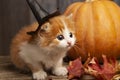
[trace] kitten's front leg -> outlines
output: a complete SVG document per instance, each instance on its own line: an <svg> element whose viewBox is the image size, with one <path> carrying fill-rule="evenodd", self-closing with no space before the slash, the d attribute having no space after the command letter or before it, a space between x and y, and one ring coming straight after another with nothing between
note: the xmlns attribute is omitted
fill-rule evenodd
<svg viewBox="0 0 120 80"><path fill-rule="evenodd" d="M28 64L28 66L31 70L33 74L33 79L38 80L45 80L47 76L47 73L43 70L42 65L37 66L39 65L33 65L35 66Z"/></svg>
<svg viewBox="0 0 120 80"><path fill-rule="evenodd" d="M62 75L63 76L67 74L68 72L66 68L67 67L65 67L62 65L63 61L63 59L60 59L56 65L54 66L53 70L53 74L57 75L58 76Z"/></svg>

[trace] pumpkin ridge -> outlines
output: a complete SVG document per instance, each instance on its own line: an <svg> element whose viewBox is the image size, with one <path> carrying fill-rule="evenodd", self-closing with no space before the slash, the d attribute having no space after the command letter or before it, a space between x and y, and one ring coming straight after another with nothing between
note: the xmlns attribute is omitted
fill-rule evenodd
<svg viewBox="0 0 120 80"><path fill-rule="evenodd" d="M111 22L109 22L113 24L112 25L111 29L112 27L111 32L114 32L114 38L117 39L116 26L116 22L113 14L117 12L111 10L116 10L113 8L115 8L113 3L110 1L109 2L110 2L108 6L108 2L109 1L105 1L103 2L104 6L108 9L105 9L108 11L109 15L109 16L111 19L110 18ZM111 6L112 6L112 7L111 8ZM113 26L114 26L114 27L113 28Z"/></svg>
<svg viewBox="0 0 120 80"><path fill-rule="evenodd" d="M85 48L87 51L87 56L89 52L90 53L94 53L95 51L94 52L95 48L96 44L95 46L95 40L94 35L95 37L94 30L94 26L93 28L94 24L94 20L93 16L94 12L93 14L93 9L92 2L90 3L88 3L87 7L88 5L88 10L87 8L88 12L86 15L88 15L87 19L86 20L86 26L87 24L85 31L85 36L84 34L85 38L84 41L85 45L88 45L86 46L85 47ZM90 11L89 12L89 10L90 10ZM90 47L92 48L89 48Z"/></svg>
<svg viewBox="0 0 120 80"><path fill-rule="evenodd" d="M75 21L77 21L76 24L77 27L80 27L79 30L77 29L76 33L77 32L77 35L79 35L79 33L81 38L78 37L77 38L80 44L81 43L81 47L85 54L87 55L87 50L85 46L86 44L85 44L85 35L86 35L87 26L86 23L88 19L87 20L83 20L85 18L86 19L88 16L87 17L85 15L88 14L89 7L88 7L89 3L86 3L84 4L78 9L77 13L76 12ZM83 11L88 11L84 13L82 13ZM83 24L79 23L78 21L82 22ZM80 16L78 17L78 15ZM85 21L83 22L83 21ZM79 13L78 13L79 12ZM79 32L80 32L80 33ZM82 33L81 33L82 32ZM80 33L81 33L81 34ZM81 42L82 42L82 43Z"/></svg>
<svg viewBox="0 0 120 80"><path fill-rule="evenodd" d="M95 49L96 47L95 42L96 44L95 38L95 34L96 36L95 31L95 27L94 26L95 22L94 19L95 21L94 16L93 3L91 5L91 16L90 14L92 21L91 19L92 23L91 21L92 25L91 23L92 27L92 31L91 29L92 37L91 35L92 41L92 45L93 47L91 52L90 53L89 51L87 52L92 54L96 52ZM88 53L88 55L89 55L89 54ZM93 54L93 56L94 56L94 55Z"/></svg>
<svg viewBox="0 0 120 80"><path fill-rule="evenodd" d="M120 42L120 36L119 38L120 34L120 28L119 30L120 26L120 21L119 23L120 19L120 14L119 16L120 12L120 9L116 4L109 1L109 7L108 7L110 11L113 18L115 31L116 33L116 37L115 35L116 39L116 43L115 52L117 48L118 50L118 47L120 51L120 44L119 46ZM115 15L112 15L113 14Z"/></svg>
<svg viewBox="0 0 120 80"><path fill-rule="evenodd" d="M115 49L118 48L117 46L119 46L120 43L116 43L119 42L119 39L118 38L119 38L118 34L120 34L120 33L117 32L120 32L120 31L117 31L118 29L117 29L118 28L118 25L120 27L120 23L115 21L120 21L120 15L119 15L120 13L118 12L118 10L116 10L116 7L118 7L120 9L116 4L112 3L112 1L109 1L109 6L107 6L109 10L110 13L111 13L112 16L112 19L113 21L112 22L114 22L114 27L111 28L114 28L112 32L115 32L113 33L115 37L115 40L114 40L115 41L115 46L113 47L114 51L117 51ZM117 20L117 18L116 17L119 17L118 19L119 19L119 20ZM112 14L115 14L115 15L112 15ZM117 14L117 13L119 13L119 14ZM116 16L116 15L118 15ZM115 14L116 13L116 14ZM119 24L119 25L118 24Z"/></svg>
<svg viewBox="0 0 120 80"><path fill-rule="evenodd" d="M110 34L107 34L109 31L108 25L110 21L108 18L109 18L107 15L106 7L104 6L102 2L99 1L98 3L97 1L93 3L93 8L95 19L94 18L95 24L94 25L95 31L94 35L95 33L95 44L97 44L95 48L95 53L99 53L97 54L105 52L107 46L108 48L109 46L109 40L107 39L109 35ZM98 50L99 52L100 53L97 52ZM106 48L105 46L106 44Z"/></svg>

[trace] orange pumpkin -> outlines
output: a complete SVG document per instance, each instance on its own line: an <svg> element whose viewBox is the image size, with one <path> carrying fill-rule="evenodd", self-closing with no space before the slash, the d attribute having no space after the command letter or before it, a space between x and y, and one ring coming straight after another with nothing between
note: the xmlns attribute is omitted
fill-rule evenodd
<svg viewBox="0 0 120 80"><path fill-rule="evenodd" d="M68 52L68 56L72 59L74 59L80 56L81 56L83 61L88 57L88 53L90 53L91 56L95 56L96 57L100 60L102 59L101 56L101 54L104 54L110 57L120 58L120 9L118 5L114 2L109 0L87 0L84 2L78 2L74 3L68 7L64 14L67 15L73 14L73 19L75 23L76 30L76 34L75 34L77 39L76 43L73 48L69 51Z"/></svg>

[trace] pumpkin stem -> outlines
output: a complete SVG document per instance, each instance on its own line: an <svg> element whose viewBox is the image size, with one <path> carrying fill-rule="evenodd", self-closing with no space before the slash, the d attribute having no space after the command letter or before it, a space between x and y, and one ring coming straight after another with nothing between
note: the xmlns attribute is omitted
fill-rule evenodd
<svg viewBox="0 0 120 80"><path fill-rule="evenodd" d="M97 1L99 0L85 0L85 2L88 2Z"/></svg>

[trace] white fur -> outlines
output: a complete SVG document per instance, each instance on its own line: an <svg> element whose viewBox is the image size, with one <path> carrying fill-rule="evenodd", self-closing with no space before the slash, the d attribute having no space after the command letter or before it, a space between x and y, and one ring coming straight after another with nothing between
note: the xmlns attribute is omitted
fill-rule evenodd
<svg viewBox="0 0 120 80"><path fill-rule="evenodd" d="M26 63L29 63L35 65L40 62L45 63L46 67L49 66L50 67L56 64L59 60L60 59L64 57L65 56L65 52L63 52L60 50L61 51L55 50L51 50L46 48L42 48L37 45L30 44L26 42L22 43L22 44L20 48L20 52L19 53L22 59L25 60Z"/></svg>
<svg viewBox="0 0 120 80"><path fill-rule="evenodd" d="M39 64L40 62L44 63L45 67L45 68L49 69L49 68L53 67L53 71L55 75L65 75L67 74L67 70L63 68L62 67L62 60L65 55L65 52L67 51L51 50L46 48L46 49L38 47L37 45L33 45L26 42L22 43L22 44L20 48L21 52L20 50L19 54L21 57L25 62L30 64L33 65L33 66L38 68L39 67L41 68L41 65ZM33 78L37 80L41 80L45 79L47 74L43 73L45 72L40 72L44 70L43 69L40 69L41 71L34 73L33 74ZM59 68L60 67L62 68Z"/></svg>
<svg viewBox="0 0 120 80"><path fill-rule="evenodd" d="M63 75L63 76L67 74L68 71L67 70L65 67L57 67L57 68L53 70L53 73L57 75L58 76Z"/></svg>
<svg viewBox="0 0 120 80"><path fill-rule="evenodd" d="M63 35L65 39L61 41L60 41L59 45L64 47L68 46L67 42L70 42L71 44L72 47L75 43L76 39L74 35L72 36L74 37L70 38L69 34L70 36L70 31L67 26L67 24L66 24L64 19L61 18L61 22L62 22L64 26Z"/></svg>
<svg viewBox="0 0 120 80"><path fill-rule="evenodd" d="M33 73L33 79L42 80L43 80L47 77L47 73L44 71L40 71Z"/></svg>

